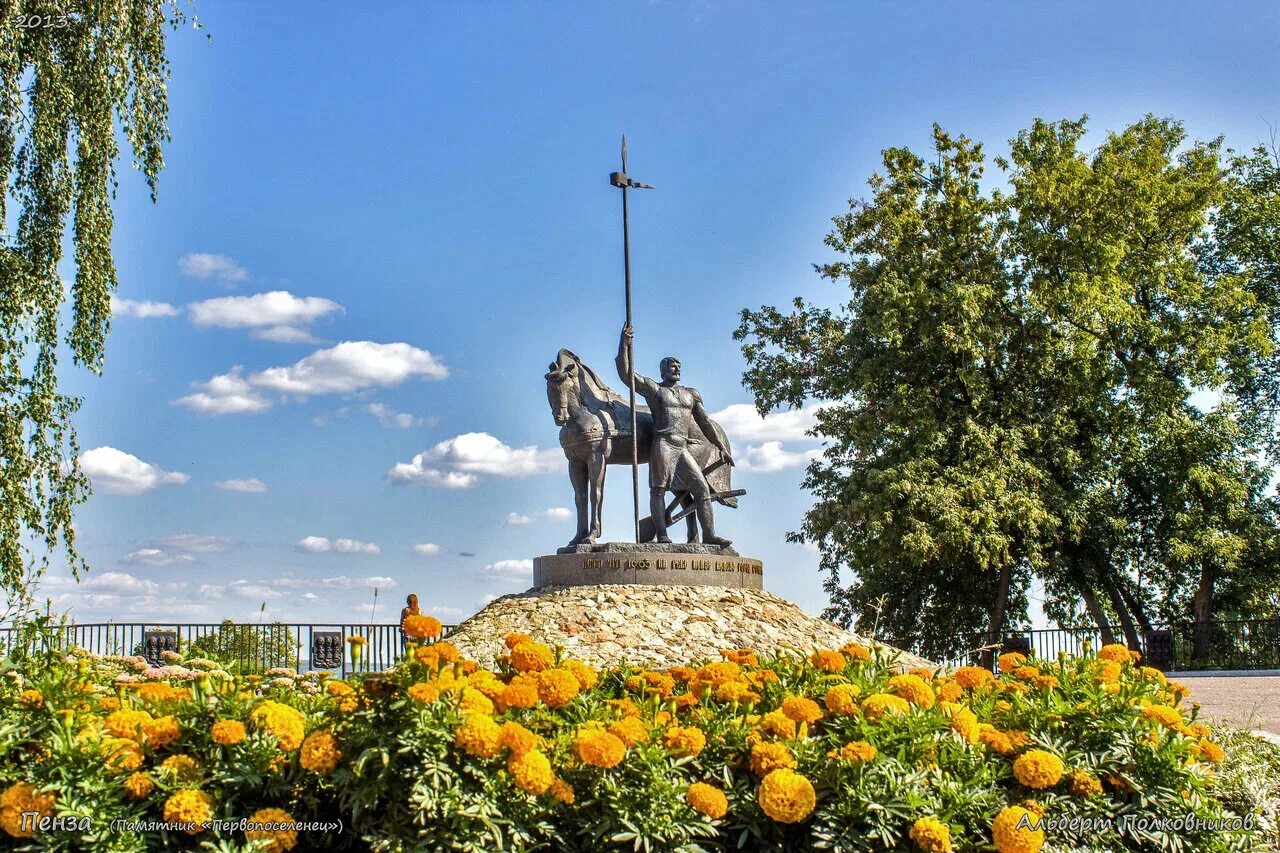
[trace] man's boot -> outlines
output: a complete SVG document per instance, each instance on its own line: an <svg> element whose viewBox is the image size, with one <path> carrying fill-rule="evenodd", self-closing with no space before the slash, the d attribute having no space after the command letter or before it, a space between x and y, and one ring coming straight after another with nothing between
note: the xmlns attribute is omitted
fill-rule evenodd
<svg viewBox="0 0 1280 853"><path fill-rule="evenodd" d="M697 501L697 518L702 531L702 544L724 547L730 546L732 541L715 535L712 505L710 498Z"/></svg>
<svg viewBox="0 0 1280 853"><path fill-rule="evenodd" d="M651 492L650 507L650 515L655 527L655 542L670 544L671 540L667 532L665 492Z"/></svg>

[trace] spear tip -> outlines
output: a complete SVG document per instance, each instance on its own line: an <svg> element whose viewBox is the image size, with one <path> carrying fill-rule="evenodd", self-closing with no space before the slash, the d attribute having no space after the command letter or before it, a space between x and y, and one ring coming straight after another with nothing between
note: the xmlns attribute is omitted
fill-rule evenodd
<svg viewBox="0 0 1280 853"><path fill-rule="evenodd" d="M625 132L622 136L621 150L622 168L623 172L626 172L627 150L627 144Z"/></svg>

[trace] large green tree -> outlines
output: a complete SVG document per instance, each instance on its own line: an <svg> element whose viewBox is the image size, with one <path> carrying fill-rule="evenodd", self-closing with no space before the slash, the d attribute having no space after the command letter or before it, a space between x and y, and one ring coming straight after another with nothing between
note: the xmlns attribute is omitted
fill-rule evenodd
<svg viewBox="0 0 1280 853"><path fill-rule="evenodd" d="M817 268L824 277L848 286L851 298L837 311L796 301L792 310L744 311L738 334L749 367L744 377L760 411L824 400L817 429L828 445L804 481L817 500L795 537L819 543L831 616L847 622L877 617L895 638L917 637L930 654L954 653L956 635L981 628L993 636L1024 617L1031 578L1043 578L1053 616L1120 625L1130 643L1154 619L1212 615L1215 582L1255 572L1275 525L1257 453L1273 445L1277 312L1273 246L1259 237L1258 220L1275 227L1274 188L1266 179L1264 157L1226 159L1218 142L1188 144L1180 123L1148 117L1086 151L1084 121L1036 122L1012 141L1009 156L994 160L1005 178L1002 189L989 189L982 146L935 128L932 158L889 148L868 200L853 202L826 240L838 258ZM1192 398L1205 388L1216 392L1217 407L1205 413Z"/></svg>
<svg viewBox="0 0 1280 853"><path fill-rule="evenodd" d="M0 462L0 583L10 603L26 600L28 587L61 548L74 574L85 568L76 548L72 513L89 493L89 483L78 467L73 417L81 401L59 391L59 357L65 350L77 366L101 372L116 274L111 247L119 140L124 139L154 198L168 134L166 35L186 19L174 0L74 0L59 4L28 0L0 2L0 160L6 176L0 196Z"/></svg>

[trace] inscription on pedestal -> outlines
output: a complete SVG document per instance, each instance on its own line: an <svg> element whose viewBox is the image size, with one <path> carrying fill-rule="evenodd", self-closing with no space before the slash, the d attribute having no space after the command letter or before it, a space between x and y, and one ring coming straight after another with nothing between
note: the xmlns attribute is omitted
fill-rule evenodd
<svg viewBox="0 0 1280 853"><path fill-rule="evenodd" d="M661 545L652 545L652 549L638 550L636 545L627 545L627 551L611 552L605 544L600 551L542 556L535 560L534 587L629 583L657 585L694 585L762 589L763 567L761 561L748 557L742 557L731 551L727 554L710 553L690 553L686 550L663 551Z"/></svg>

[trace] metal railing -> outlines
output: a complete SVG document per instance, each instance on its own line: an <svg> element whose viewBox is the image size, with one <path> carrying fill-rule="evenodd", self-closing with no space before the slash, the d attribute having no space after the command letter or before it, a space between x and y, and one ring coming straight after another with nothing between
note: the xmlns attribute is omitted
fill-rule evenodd
<svg viewBox="0 0 1280 853"><path fill-rule="evenodd" d="M1280 669L1280 619L1253 619L1245 620L1186 621L1159 625L1150 632L1138 632L1138 648L1146 659L1175 671L1206 670L1247 670ZM1036 629L1010 629L998 635L982 632L958 636L953 647L960 661L979 663L982 657L973 650L992 645L1009 648L1021 645L1039 658L1054 659L1061 653L1075 656L1097 651L1104 643L1104 632L1095 626L1076 628ZM1113 642L1126 644L1122 625L1108 626Z"/></svg>
<svg viewBox="0 0 1280 853"><path fill-rule="evenodd" d="M358 671L379 671L392 666L404 652L404 644L398 624L304 623L144 623L106 622L52 626L37 634L24 635L15 627L0 627L0 655L6 654L20 637L27 636L28 651L67 650L76 646L101 655L150 655L152 664L163 663L147 653L147 638L155 632L172 633L173 645L186 657L210 657L243 674L261 673L273 668L282 668L300 672L323 668L342 675ZM321 634L340 635L340 665L331 667L312 666L312 653ZM358 668L352 660L352 646L346 641L351 636L365 639ZM442 637L454 629L456 625L445 625Z"/></svg>

